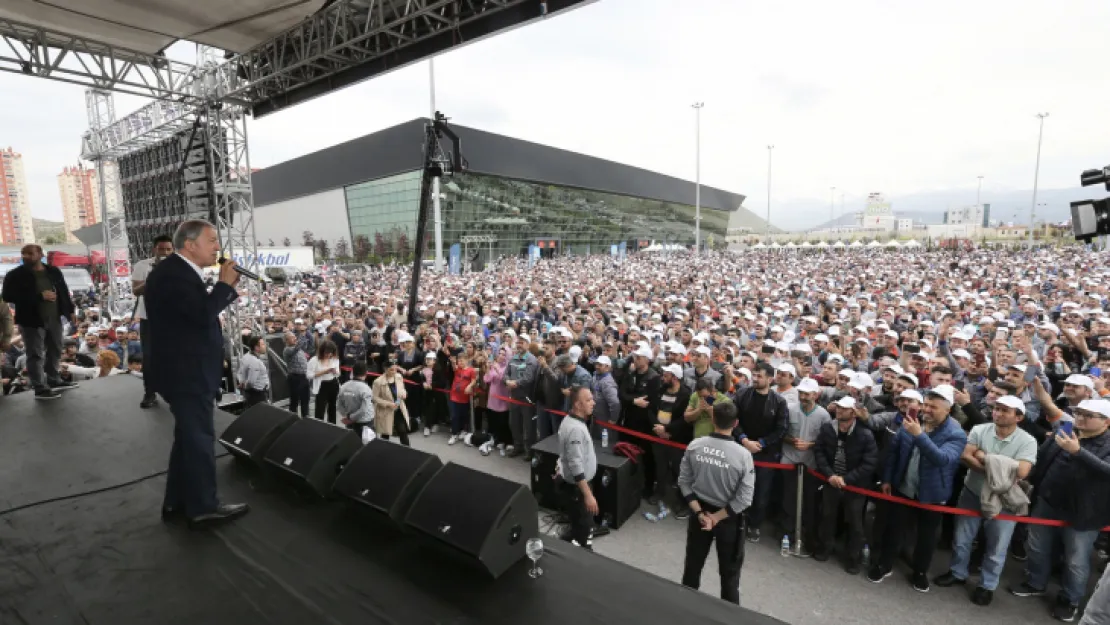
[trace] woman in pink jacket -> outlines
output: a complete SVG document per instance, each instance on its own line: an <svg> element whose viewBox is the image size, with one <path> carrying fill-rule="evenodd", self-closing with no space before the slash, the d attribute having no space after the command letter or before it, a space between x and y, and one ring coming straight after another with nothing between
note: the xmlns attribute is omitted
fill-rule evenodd
<svg viewBox="0 0 1110 625"><path fill-rule="evenodd" d="M505 447L512 444L512 437L508 423L509 404L502 397L509 398L509 390L504 383L510 349L501 347L484 380L489 387L489 393L487 405L488 429L501 455L505 456Z"/></svg>

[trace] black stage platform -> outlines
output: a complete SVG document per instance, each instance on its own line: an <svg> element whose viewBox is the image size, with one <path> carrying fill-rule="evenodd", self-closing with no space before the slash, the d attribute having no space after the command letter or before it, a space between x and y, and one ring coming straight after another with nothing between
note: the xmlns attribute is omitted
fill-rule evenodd
<svg viewBox="0 0 1110 625"><path fill-rule="evenodd" d="M547 554L539 561L546 574L536 581L527 576L528 562L522 561L495 582L458 566L418 539L355 517L339 503L306 501L224 457L217 461L221 493L227 501L248 501L254 510L245 518L208 533L162 524L158 514L174 423L167 409L139 410L140 381L123 376L88 382L55 401L37 402L27 393L0 399L0 623L28 625L197 625L310 625L549 623L719 623L733 625L780 623L546 536ZM217 412L217 433L233 416Z"/></svg>

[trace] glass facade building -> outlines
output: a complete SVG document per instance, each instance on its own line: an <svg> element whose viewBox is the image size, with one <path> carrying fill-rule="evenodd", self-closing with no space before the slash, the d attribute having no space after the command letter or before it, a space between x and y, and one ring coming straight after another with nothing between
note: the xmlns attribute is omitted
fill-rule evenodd
<svg viewBox="0 0 1110 625"><path fill-rule="evenodd" d="M694 242L695 206L555 185L530 182L483 174L465 174L448 179L441 187L441 208L444 248L463 241L465 236L489 235L496 239L494 243L472 243L467 246L480 264L503 255L524 255L530 245L540 246L542 254L609 254L612 245L626 244L629 252L654 243L691 246ZM352 242L364 236L374 252L379 249L396 255L404 247L411 253L419 204L420 172L410 172L345 187ZM724 247L730 213L703 206L701 213L702 236L706 246ZM433 225L429 214L429 244ZM435 251L428 246L429 257Z"/></svg>
<svg viewBox="0 0 1110 625"><path fill-rule="evenodd" d="M445 179L440 188L444 251L457 242L479 266L493 257L525 254L533 244L544 254L609 254L612 245L624 244L629 252L652 244L692 246L695 236L694 182L590 156L454 124L451 129L459 136L468 171ZM422 148L428 120L419 118L261 170L253 175L256 229L260 238L297 239L306 230L334 246L341 241L358 258L392 258L410 256L414 247L423 161ZM722 249L729 231L766 231L765 222L743 206L745 196L711 186L701 185L702 244ZM434 225L430 214L426 250L433 255Z"/></svg>

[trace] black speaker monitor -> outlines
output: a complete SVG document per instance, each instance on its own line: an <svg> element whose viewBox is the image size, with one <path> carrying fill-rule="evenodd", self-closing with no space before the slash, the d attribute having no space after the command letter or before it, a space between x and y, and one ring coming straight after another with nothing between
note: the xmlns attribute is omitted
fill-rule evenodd
<svg viewBox="0 0 1110 625"><path fill-rule="evenodd" d="M265 462L280 472L309 486L313 491L322 496L330 493L338 475L346 463L362 446L361 438L352 431L313 419L297 419L273 444L265 454Z"/></svg>
<svg viewBox="0 0 1110 625"><path fill-rule="evenodd" d="M379 439L375 439L356 453L346 465L335 484L335 492L356 503L383 514L400 524L423 488L443 466L441 460L435 455Z"/></svg>
<svg viewBox="0 0 1110 625"><path fill-rule="evenodd" d="M282 433L298 419L295 414L262 402L245 411L225 429L218 440L233 456L260 464L266 452Z"/></svg>
<svg viewBox="0 0 1110 625"><path fill-rule="evenodd" d="M449 462L427 484L417 497L405 520L407 525L447 546L464 560L496 578L524 557L527 539L538 537L538 511L535 500L524 485Z"/></svg>

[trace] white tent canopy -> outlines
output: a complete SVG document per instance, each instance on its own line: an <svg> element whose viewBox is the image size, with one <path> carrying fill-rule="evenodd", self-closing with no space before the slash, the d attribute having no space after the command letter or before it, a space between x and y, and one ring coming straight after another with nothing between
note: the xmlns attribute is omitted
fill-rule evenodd
<svg viewBox="0 0 1110 625"><path fill-rule="evenodd" d="M914 248L921 247L921 245L917 240L913 240L911 239L902 246L905 247L912 247Z"/></svg>
<svg viewBox="0 0 1110 625"><path fill-rule="evenodd" d="M809 240L805 241L798 246L801 248L809 248L813 247L812 243Z"/></svg>
<svg viewBox="0 0 1110 625"><path fill-rule="evenodd" d="M879 242L876 240L874 240L865 246L868 248L880 248L884 246Z"/></svg>
<svg viewBox="0 0 1110 625"><path fill-rule="evenodd" d="M861 241L857 240L854 240L849 247L855 248L859 248L864 247L864 245Z"/></svg>
<svg viewBox="0 0 1110 625"><path fill-rule="evenodd" d="M758 250L766 249L767 246L760 242L751 247L753 248L751 249L760 249Z"/></svg>
<svg viewBox="0 0 1110 625"><path fill-rule="evenodd" d="M785 246L785 248L792 249L796 248L798 246L793 242L788 242Z"/></svg>
<svg viewBox="0 0 1110 625"><path fill-rule="evenodd" d="M769 249L779 249L783 246L780 246L777 242L773 242L769 247L771 248Z"/></svg>
<svg viewBox="0 0 1110 625"><path fill-rule="evenodd" d="M899 243L896 239L892 239L886 243L884 247L892 248L896 248L901 247Z"/></svg>
<svg viewBox="0 0 1110 625"><path fill-rule="evenodd" d="M815 247L820 248L825 248L829 247L828 243L825 241L819 241L821 242L817 243Z"/></svg>

